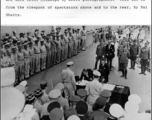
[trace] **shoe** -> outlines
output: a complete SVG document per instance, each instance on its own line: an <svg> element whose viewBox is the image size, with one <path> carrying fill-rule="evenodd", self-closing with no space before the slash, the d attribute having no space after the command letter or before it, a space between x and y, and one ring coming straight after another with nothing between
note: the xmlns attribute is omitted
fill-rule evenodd
<svg viewBox="0 0 152 120"><path fill-rule="evenodd" d="M125 76L125 79L127 79L127 76Z"/></svg>
<svg viewBox="0 0 152 120"><path fill-rule="evenodd" d="M142 74L147 75L145 73Z"/></svg>
<svg viewBox="0 0 152 120"><path fill-rule="evenodd" d="M131 66L129 69L133 69Z"/></svg>
<svg viewBox="0 0 152 120"><path fill-rule="evenodd" d="M144 74L142 72L138 74Z"/></svg>
<svg viewBox="0 0 152 120"><path fill-rule="evenodd" d="M124 77L124 75L122 75L119 77Z"/></svg>
<svg viewBox="0 0 152 120"><path fill-rule="evenodd" d="M134 68L133 68L134 70L136 69Z"/></svg>

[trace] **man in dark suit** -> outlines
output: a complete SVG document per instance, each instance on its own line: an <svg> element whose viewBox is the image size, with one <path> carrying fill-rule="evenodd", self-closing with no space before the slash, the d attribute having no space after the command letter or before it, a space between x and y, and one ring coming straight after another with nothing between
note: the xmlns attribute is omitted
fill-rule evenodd
<svg viewBox="0 0 152 120"><path fill-rule="evenodd" d="M108 44L106 45L105 50L107 61L108 66L111 71L112 64L112 60L115 56L115 52L114 54L115 50L115 49L114 45L111 44L111 40L108 40Z"/></svg>
<svg viewBox="0 0 152 120"><path fill-rule="evenodd" d="M105 60L104 57L101 61L101 63L99 67L99 71L101 74L101 78L104 77L105 79L106 80L101 82L107 83L108 81L109 72L109 68L107 64L106 65Z"/></svg>
<svg viewBox="0 0 152 120"><path fill-rule="evenodd" d="M88 81L92 81L93 79L93 70L91 69L83 69L82 74L81 72L80 80L84 80L83 79Z"/></svg>

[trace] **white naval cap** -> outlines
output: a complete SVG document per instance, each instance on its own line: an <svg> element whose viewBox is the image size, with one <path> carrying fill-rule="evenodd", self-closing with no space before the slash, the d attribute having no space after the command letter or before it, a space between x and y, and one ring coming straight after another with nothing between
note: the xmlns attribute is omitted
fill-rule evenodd
<svg viewBox="0 0 152 120"><path fill-rule="evenodd" d="M58 89L54 89L50 91L49 94L49 98L57 98L61 95L61 91Z"/></svg>
<svg viewBox="0 0 152 120"><path fill-rule="evenodd" d="M93 73L93 75L97 76L101 76L100 72L96 70L94 70Z"/></svg>
<svg viewBox="0 0 152 120"><path fill-rule="evenodd" d="M66 64L70 66L74 64L73 61L71 61Z"/></svg>
<svg viewBox="0 0 152 120"><path fill-rule="evenodd" d="M71 115L70 118L69 116L67 120L80 120L80 118L76 115Z"/></svg>
<svg viewBox="0 0 152 120"><path fill-rule="evenodd" d="M23 81L19 84L25 87L27 86L27 81Z"/></svg>

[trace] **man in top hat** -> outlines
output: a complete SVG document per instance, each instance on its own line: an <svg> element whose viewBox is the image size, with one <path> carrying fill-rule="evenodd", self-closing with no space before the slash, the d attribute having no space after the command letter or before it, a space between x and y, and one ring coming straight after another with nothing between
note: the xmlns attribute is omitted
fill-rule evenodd
<svg viewBox="0 0 152 120"><path fill-rule="evenodd" d="M97 46L96 51L96 57L95 68L93 69L97 69L98 63L99 62L101 62L101 59L105 57L105 45L103 41L100 41L100 44Z"/></svg>
<svg viewBox="0 0 152 120"><path fill-rule="evenodd" d="M25 73L24 71L25 75L25 78L29 78L30 68L30 57L28 47L28 42L26 42L22 45L24 45L23 53L24 57L24 61Z"/></svg>
<svg viewBox="0 0 152 120"><path fill-rule="evenodd" d="M76 86L75 76L73 71L71 69L73 65L73 62L72 61L67 63L67 68L64 70L62 70L62 81L65 87L64 91L65 95L65 98L69 99L70 96L75 94Z"/></svg>
<svg viewBox="0 0 152 120"><path fill-rule="evenodd" d="M86 113L87 115L88 110L88 106L84 101L80 101L78 102L77 102L76 106L76 110L77 114L80 119L81 120L87 120Z"/></svg>
<svg viewBox="0 0 152 120"><path fill-rule="evenodd" d="M115 56L115 49L114 45L111 44L111 40L109 38L108 43L105 48L105 50L107 61L108 66L111 71L112 65L112 61Z"/></svg>
<svg viewBox="0 0 152 120"><path fill-rule="evenodd" d="M86 41L87 35L86 31L85 26L82 26L81 34L82 40L82 48L83 46L82 50L85 50L86 48Z"/></svg>
<svg viewBox="0 0 152 120"><path fill-rule="evenodd" d="M150 59L150 49L148 47L148 42L146 42L144 47L142 47L139 54L141 66L141 73L139 74L143 74L146 75L145 72L146 72L146 68L147 64Z"/></svg>
<svg viewBox="0 0 152 120"><path fill-rule="evenodd" d="M46 94L47 86L47 82L45 81L41 81L40 83L40 87L43 93L42 97L41 98L43 104L44 104L50 101L50 100L47 93Z"/></svg>
<svg viewBox="0 0 152 120"><path fill-rule="evenodd" d="M101 77L104 77L105 79L106 80L101 82L106 83L108 82L108 78L109 74L110 73L109 68L105 61L105 58L101 59L101 62L99 68L99 72L101 73Z"/></svg>
<svg viewBox="0 0 152 120"><path fill-rule="evenodd" d="M98 97L95 103L95 107L96 107L95 111L91 112L88 117L88 120L95 120L93 118L98 115L101 114L102 116L101 120L108 120L106 119L110 116L104 112L105 104L106 106L107 99L103 97L99 97L99 99Z"/></svg>
<svg viewBox="0 0 152 120"><path fill-rule="evenodd" d="M112 94L111 91L107 90L103 90L101 93L101 96L107 99L105 108L104 109L105 112L109 114L110 114L109 111L109 109L112 104L110 101L110 98Z"/></svg>
<svg viewBox="0 0 152 120"><path fill-rule="evenodd" d="M87 95L87 91L84 89L80 89L77 91L77 95L82 99L80 100L85 101Z"/></svg>
<svg viewBox="0 0 152 120"><path fill-rule="evenodd" d="M66 31L65 29L64 34L65 46L65 59L69 58L68 57L68 50L69 52L68 46L69 42L67 29Z"/></svg>
<svg viewBox="0 0 152 120"><path fill-rule="evenodd" d="M18 81L19 74L19 70L18 65L19 67L18 63L19 65L18 60L18 58L16 46L15 48L13 45L12 50L12 55L15 65L14 64L15 72L16 81Z"/></svg>
<svg viewBox="0 0 152 120"><path fill-rule="evenodd" d="M40 72L40 56L41 58L40 52L40 48L38 43L39 43L37 38L34 38L35 45L34 46L35 62L35 71L36 73Z"/></svg>
<svg viewBox="0 0 152 120"><path fill-rule="evenodd" d="M34 74L35 62L35 55L34 51L33 42L31 41L29 41L29 52L30 66L30 75L33 75Z"/></svg>
<svg viewBox="0 0 152 120"><path fill-rule="evenodd" d="M130 48L130 61L131 59L130 63L131 61L131 65L130 69L135 69L135 63L137 58L139 54L139 46L138 48L137 44L135 39L133 42L133 44Z"/></svg>
<svg viewBox="0 0 152 120"><path fill-rule="evenodd" d="M41 54L40 62L40 66L41 70L45 70L46 68L46 57L47 53L46 48L44 43L44 39L43 39L39 42L41 42L40 47L40 56Z"/></svg>
<svg viewBox="0 0 152 120"><path fill-rule="evenodd" d="M96 100L100 95L103 90L103 86L99 81L100 76L101 76L100 72L99 72L95 70L93 73L94 74L94 78L93 81L92 81L87 84L85 89L87 92L88 97L87 98L87 102L89 106L90 111L92 107Z"/></svg>
<svg viewBox="0 0 152 120"><path fill-rule="evenodd" d="M52 102L56 102L60 105L60 103L58 103L58 99L61 95L61 94L60 90L56 89L54 89L50 91L48 96L50 100L50 101L46 103L42 106L41 117L44 115L48 115L48 110L49 104L54 103ZM60 106L61 108L62 111L64 109Z"/></svg>
<svg viewBox="0 0 152 120"><path fill-rule="evenodd" d="M65 111L65 118L66 120L69 116L73 115L77 115L76 108L75 110L77 102L81 101L80 100L80 97L76 95L73 96L71 96L69 100L70 108L70 109Z"/></svg>
<svg viewBox="0 0 152 120"><path fill-rule="evenodd" d="M69 110L69 104L67 99L62 96L63 95L64 87L63 83L59 83L53 88L55 89L59 89L61 91L61 95L58 100L58 101L63 108L64 111Z"/></svg>

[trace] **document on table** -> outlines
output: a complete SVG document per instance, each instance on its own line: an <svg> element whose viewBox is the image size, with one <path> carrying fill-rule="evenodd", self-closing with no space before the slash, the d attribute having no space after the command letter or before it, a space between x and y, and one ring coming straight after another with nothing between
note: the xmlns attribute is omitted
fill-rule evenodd
<svg viewBox="0 0 152 120"><path fill-rule="evenodd" d="M81 81L76 83L76 85L84 86L85 85L88 83L89 83L89 81L83 80Z"/></svg>
<svg viewBox="0 0 152 120"><path fill-rule="evenodd" d="M104 84L103 87L105 90L113 91L113 89L114 89L116 85L108 84Z"/></svg>

